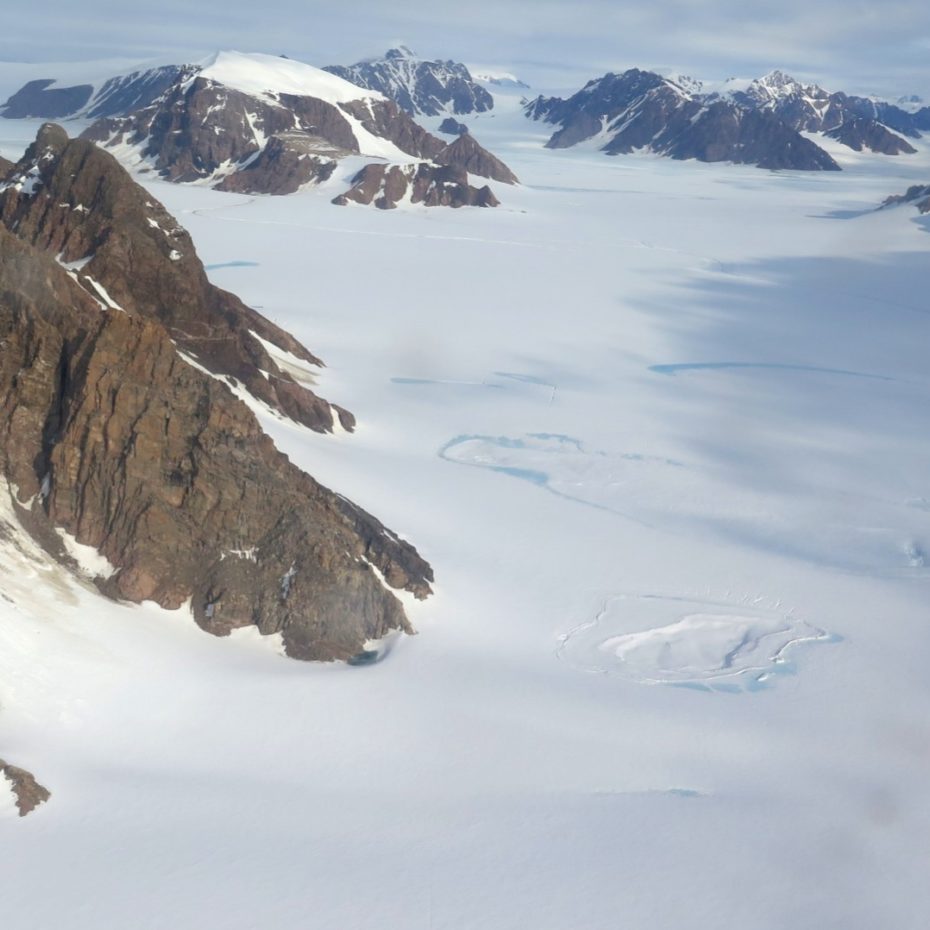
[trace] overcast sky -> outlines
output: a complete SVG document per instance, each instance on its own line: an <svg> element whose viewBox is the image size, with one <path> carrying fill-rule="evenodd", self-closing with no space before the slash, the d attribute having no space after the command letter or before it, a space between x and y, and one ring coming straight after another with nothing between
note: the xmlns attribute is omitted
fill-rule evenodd
<svg viewBox="0 0 930 930"><path fill-rule="evenodd" d="M678 70L713 80L735 75L749 78L779 67L800 77L821 80L828 88L893 95L915 92L930 98L930 4L924 0L785 0L776 3L753 0L644 0L640 2L529 0L467 0L463 2L392 0L260 0L121 2L110 0L47 0L27 13L20 4L13 16L5 16L0 41L0 61L78 60L111 57L188 59L219 48L282 53L316 64L349 63L381 52L402 41L423 57L440 57L509 68L539 89L569 87L606 71L634 66Z"/></svg>

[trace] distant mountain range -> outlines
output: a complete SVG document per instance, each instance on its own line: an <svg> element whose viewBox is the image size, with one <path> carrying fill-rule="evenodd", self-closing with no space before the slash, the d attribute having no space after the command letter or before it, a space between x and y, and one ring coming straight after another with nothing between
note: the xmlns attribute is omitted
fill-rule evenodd
<svg viewBox="0 0 930 930"><path fill-rule="evenodd" d="M419 58L405 46L389 49L382 58L365 60L349 66L330 65L323 69L358 86L383 94L411 115L434 116L450 113L458 115L490 111L494 105L493 97L472 75L464 64L440 60L430 61Z"/></svg>
<svg viewBox="0 0 930 930"><path fill-rule="evenodd" d="M442 178L450 196L424 198L423 203L496 205L497 198L470 185L467 174L508 184L517 181L512 172L471 137L447 142L427 132L393 101L376 91L363 89L333 74L296 61L268 55L222 52L203 63L161 67L113 77L97 87L90 84L59 88L48 80L30 82L6 102L5 117L43 116L97 118L84 136L117 153L125 163L143 170L154 170L166 180L207 182L218 189L248 193L287 194L307 184L324 182L333 175L341 158L361 154L402 166L406 174L424 176L425 167L450 169ZM381 197L379 206L395 205Z"/></svg>
<svg viewBox="0 0 930 930"><path fill-rule="evenodd" d="M175 181L208 183L219 189L247 193L285 194L332 179L342 158L359 155L378 160L382 168L358 169L333 201L391 207L406 201L431 205L496 205L497 198L487 185L473 185L469 176L508 184L517 181L512 171L465 132L452 114L484 114L495 105L487 86L514 88L521 82L504 71L473 74L462 63L422 60L403 46L378 59L321 69L279 56L222 52L203 62L142 68L96 81L61 86L51 78L30 81L8 99L1 112L7 118L82 118L94 121L85 136L117 153L125 163ZM565 148L586 142L613 156L640 150L680 159L749 164L769 169L839 170L839 163L824 149L827 139L853 150L895 156L915 153L913 142L930 130L930 109L918 97L902 98L901 105L807 85L778 70L751 81L731 79L714 86L684 75L666 76L636 68L596 78L568 98L540 96L523 102L526 116L553 126L547 148ZM414 118L444 115L441 132L461 134L455 141L445 142L416 123Z"/></svg>
<svg viewBox="0 0 930 930"><path fill-rule="evenodd" d="M889 103L838 93L831 94L816 85L804 85L778 70L751 82L728 81L719 89L707 89L703 83L690 77L671 78L635 68L619 74L610 73L590 82L568 99L541 96L525 104L525 115L557 126L546 147L564 148L592 140L608 155L644 150L676 158L743 163L771 169L816 170L840 170L836 160L801 132L822 133L857 151L867 150L886 155L910 154L916 150L900 133L915 139L930 128L930 107L909 111Z"/></svg>

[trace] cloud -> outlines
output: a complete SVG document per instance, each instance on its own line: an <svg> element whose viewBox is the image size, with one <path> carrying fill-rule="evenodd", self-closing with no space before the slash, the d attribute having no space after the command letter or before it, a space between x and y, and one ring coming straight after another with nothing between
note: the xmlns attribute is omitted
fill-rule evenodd
<svg viewBox="0 0 930 930"><path fill-rule="evenodd" d="M352 61L384 51L400 37L420 54L524 66L535 84L562 76L594 76L609 68L673 66L714 79L737 73L748 77L779 66L822 81L827 85L865 91L881 85L886 90L930 92L925 63L930 40L930 6L913 0L781 0L777 3L748 0L662 0L619 4L613 0L539 0L532 4L510 0L476 0L459 4L398 0L355 0L350 5L286 0L181 3L171 0L149 5L90 0L79 6L64 0L48 0L32 16L7 19L0 41L0 58L42 60L111 57L185 56L221 47L281 52L320 64Z"/></svg>

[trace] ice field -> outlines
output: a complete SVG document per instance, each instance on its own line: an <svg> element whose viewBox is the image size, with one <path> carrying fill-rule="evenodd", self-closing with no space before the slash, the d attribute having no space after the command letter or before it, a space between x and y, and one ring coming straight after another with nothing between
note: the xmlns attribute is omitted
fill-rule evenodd
<svg viewBox="0 0 930 930"><path fill-rule="evenodd" d="M520 187L496 186L498 210L333 207L353 163L321 187L286 197L246 197L139 177L191 233L212 280L286 328L325 361L316 389L358 416L357 433L322 436L261 412L263 425L293 461L413 542L436 570L436 595L409 611L419 635L392 640L376 664L307 665L281 657L277 641L244 630L223 641L201 633L188 614L105 602L19 538L8 506L0 514L0 756L30 769L52 792L51 802L21 821L0 790L2 923L24 930L326 928L456 930L599 930L726 926L922 930L930 912L930 635L930 301L930 222L908 206L876 211L883 198L930 179L930 147L896 159L830 148L844 172L796 174L637 155L609 158L590 148L544 151L547 127L524 120L506 97L491 114L468 118L476 138L515 169ZM39 124L0 123L0 155L18 157Z"/></svg>

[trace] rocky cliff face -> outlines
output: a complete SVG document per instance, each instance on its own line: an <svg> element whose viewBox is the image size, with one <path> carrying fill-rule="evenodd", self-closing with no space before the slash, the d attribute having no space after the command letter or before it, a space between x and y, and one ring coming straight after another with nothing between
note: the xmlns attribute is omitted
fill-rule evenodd
<svg viewBox="0 0 930 930"><path fill-rule="evenodd" d="M16 492L18 505L41 542L43 527L60 527L105 555L114 571L96 581L105 594L135 601L149 599L171 609L188 604L201 627L218 635L251 624L266 634L281 633L287 654L304 659L346 659L358 653L366 641L409 626L401 604L389 588L402 588L423 599L430 593L431 569L415 550L351 502L319 485L274 448L248 407L235 397L226 383L187 360L160 314L144 311L144 294L125 288L135 303L125 311L103 304L54 258L63 242L50 243L27 223L4 225L0 235L0 469ZM87 154L84 143L65 143L65 151L51 156L70 164L68 151ZM36 145L40 162L49 144L61 141L47 129ZM108 221L112 239L130 219L116 212ZM132 278L132 257L122 251L122 276ZM46 198L45 210L53 211L66 189ZM85 220L91 230L101 204L88 208ZM117 254L111 254L111 283L116 291ZM202 309L206 325L224 308ZM175 228L169 217L158 215L167 230ZM73 191L70 208L86 192ZM167 272L170 256L159 264Z"/></svg>
<svg viewBox="0 0 930 930"><path fill-rule="evenodd" d="M493 207L500 205L488 185L478 189L469 184L467 172L462 168L421 163L407 166L375 164L365 166L352 180L352 187L333 201L337 205L346 205L351 202L374 206L381 209L392 209L402 202L432 206L460 207L465 206Z"/></svg>
<svg viewBox="0 0 930 930"><path fill-rule="evenodd" d="M180 348L213 374L234 380L259 400L283 415L320 432L332 431L335 414L347 430L354 426L352 415L322 399L292 377L275 359L275 352L282 350L313 366L321 364L304 346L233 296L210 284L190 238L163 206L138 186L112 156L85 140L69 140L61 128L48 123L0 188L0 221L25 241L56 257L100 305L161 322Z"/></svg>
<svg viewBox="0 0 930 930"><path fill-rule="evenodd" d="M0 181L4 180L9 173L13 170L15 164L0 156Z"/></svg>
<svg viewBox="0 0 930 930"><path fill-rule="evenodd" d="M560 126L546 144L551 148L565 148L593 138L603 139L601 149L608 154L621 154L643 149L676 158L751 164L770 169L819 170L839 170L838 164L824 151L768 112L744 108L726 99L710 102L653 73L632 69L622 74L610 74L591 82L569 99L539 97L525 107L526 116Z"/></svg>
<svg viewBox="0 0 930 930"><path fill-rule="evenodd" d="M838 141L857 152L868 151L886 155L915 154L917 150L904 139L888 130L885 126L873 119L856 117L846 120L838 127L824 134Z"/></svg>
<svg viewBox="0 0 930 930"><path fill-rule="evenodd" d="M289 97L280 103L262 99L196 76L192 81L176 83L151 106L138 110L126 117L99 120L83 136L105 147L130 146L166 180L185 182L210 179L221 181L238 171L261 153L270 139L303 136L305 151L328 160L335 154L359 154L359 145L349 122L334 103L308 97ZM274 172L266 170L267 188L278 186L279 178ZM253 168L253 183L259 178Z"/></svg>
<svg viewBox="0 0 930 930"><path fill-rule="evenodd" d="M466 132L433 156L433 160L438 164L457 168L479 177L487 178L508 184L518 183L518 179L509 167L476 142L473 136Z"/></svg>
<svg viewBox="0 0 930 930"><path fill-rule="evenodd" d="M428 61L418 58L406 47L389 49L383 58L359 62L350 66L327 66L325 70L361 87L378 92L393 100L409 114L435 116L447 112L462 114L490 111L494 106L493 96L474 79L465 65L449 61Z"/></svg>
<svg viewBox="0 0 930 930"><path fill-rule="evenodd" d="M50 798L50 792L36 781L33 775L29 772L16 766L10 765L0 759L0 779L6 780L12 790L18 812L20 817L25 817Z"/></svg>

